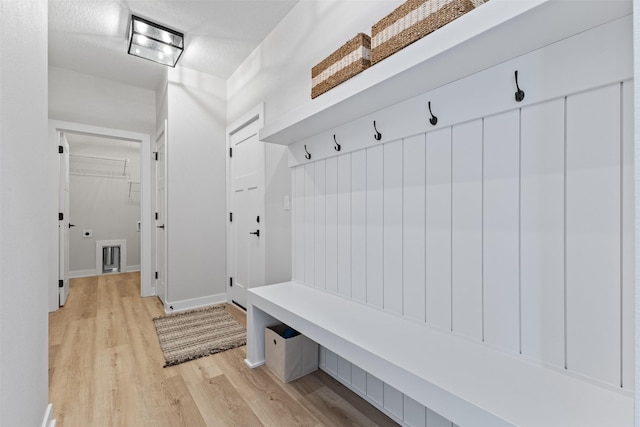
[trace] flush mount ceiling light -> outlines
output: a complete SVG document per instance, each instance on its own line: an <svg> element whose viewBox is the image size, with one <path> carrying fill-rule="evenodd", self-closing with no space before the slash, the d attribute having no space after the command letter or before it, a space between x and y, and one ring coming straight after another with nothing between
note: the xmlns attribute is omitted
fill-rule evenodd
<svg viewBox="0 0 640 427"><path fill-rule="evenodd" d="M184 47L184 37L183 33L178 32L134 15L132 15L129 36L129 44L128 53L132 55L153 61L174 68L183 51Z"/></svg>

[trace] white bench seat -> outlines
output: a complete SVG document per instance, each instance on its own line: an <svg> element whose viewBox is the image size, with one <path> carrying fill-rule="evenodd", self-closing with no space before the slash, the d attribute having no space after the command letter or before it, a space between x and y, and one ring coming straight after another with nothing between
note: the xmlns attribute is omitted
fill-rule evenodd
<svg viewBox="0 0 640 427"><path fill-rule="evenodd" d="M252 368L264 363L264 328L276 321L283 322L461 427L468 426L633 426L633 399L630 393L586 380L559 370L545 367L467 339L383 311L348 299L295 282L287 282L248 290L248 315L247 364Z"/></svg>

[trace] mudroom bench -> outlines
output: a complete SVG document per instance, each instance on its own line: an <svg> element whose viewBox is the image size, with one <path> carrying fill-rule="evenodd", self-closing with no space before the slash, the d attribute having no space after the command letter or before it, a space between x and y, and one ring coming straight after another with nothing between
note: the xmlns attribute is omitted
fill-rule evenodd
<svg viewBox="0 0 640 427"><path fill-rule="evenodd" d="M467 426L629 426L633 425L633 398L627 393L578 378L570 374L546 367L449 333L409 320L334 294L292 281L248 290L247 351L246 365L253 368L264 364L264 328L279 322L283 322L410 397L462 427Z"/></svg>

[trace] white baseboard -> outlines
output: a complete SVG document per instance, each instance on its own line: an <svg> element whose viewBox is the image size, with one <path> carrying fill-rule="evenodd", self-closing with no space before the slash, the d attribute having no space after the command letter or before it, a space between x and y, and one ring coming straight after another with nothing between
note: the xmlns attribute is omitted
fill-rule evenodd
<svg viewBox="0 0 640 427"><path fill-rule="evenodd" d="M256 368L265 364L265 361L263 360L259 362L254 362L256 363L251 362L247 359L244 359L244 363L251 369Z"/></svg>
<svg viewBox="0 0 640 427"><path fill-rule="evenodd" d="M76 278L89 277L98 275L98 274L95 269L90 269L86 270L69 271L69 278Z"/></svg>
<svg viewBox="0 0 640 427"><path fill-rule="evenodd" d="M219 294L203 297L173 302L167 302L165 305L165 313L173 313L187 310L194 309L216 304L227 303L227 297L226 293Z"/></svg>
<svg viewBox="0 0 640 427"><path fill-rule="evenodd" d="M55 427L56 421L53 417L53 406L50 402L47 406L44 417L43 418L42 427Z"/></svg>
<svg viewBox="0 0 640 427"><path fill-rule="evenodd" d="M140 265L132 265L127 267L125 271L126 272L139 272L141 269Z"/></svg>

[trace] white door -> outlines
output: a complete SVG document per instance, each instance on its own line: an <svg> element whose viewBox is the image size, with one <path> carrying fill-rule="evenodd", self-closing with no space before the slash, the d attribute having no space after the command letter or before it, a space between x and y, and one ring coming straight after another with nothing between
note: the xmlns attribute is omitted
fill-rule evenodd
<svg viewBox="0 0 640 427"><path fill-rule="evenodd" d="M72 225L69 220L69 145L64 133L60 132L59 137L59 231L58 235L59 239L59 307L65 304L69 291L69 230Z"/></svg>
<svg viewBox="0 0 640 427"><path fill-rule="evenodd" d="M230 161L231 207L232 220L231 225L231 297L233 302L242 307L246 308L246 290L256 286L262 285L264 268L262 258L264 235L264 218L260 218L261 214L262 186L261 178L264 153L263 143L258 140L257 126L251 124L230 136L230 144L233 151Z"/></svg>
<svg viewBox="0 0 640 427"><path fill-rule="evenodd" d="M164 128L158 134L156 138L156 232L156 294L166 308L167 296L167 266L166 227L167 223L166 218L166 169L167 165L166 150L167 123L165 119Z"/></svg>

